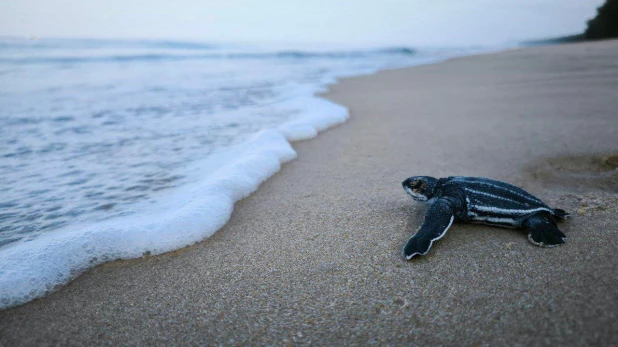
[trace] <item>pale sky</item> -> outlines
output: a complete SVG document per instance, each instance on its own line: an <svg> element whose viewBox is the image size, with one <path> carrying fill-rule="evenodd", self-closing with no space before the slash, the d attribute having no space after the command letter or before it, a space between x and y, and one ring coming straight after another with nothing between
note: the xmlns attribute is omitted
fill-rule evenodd
<svg viewBox="0 0 618 347"><path fill-rule="evenodd" d="M603 0L304 0L173 0L0 0L0 36L25 36L99 38L176 39L222 42L245 42L338 43L378 45L400 44L433 46L483 44L494 44L527 39L551 37L582 32L588 19L594 16Z"/></svg>

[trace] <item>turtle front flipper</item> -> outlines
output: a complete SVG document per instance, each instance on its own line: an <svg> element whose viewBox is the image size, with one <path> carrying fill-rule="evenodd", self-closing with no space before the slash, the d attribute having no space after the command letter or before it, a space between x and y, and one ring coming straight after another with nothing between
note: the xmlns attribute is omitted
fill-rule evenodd
<svg viewBox="0 0 618 347"><path fill-rule="evenodd" d="M531 216L524 221L523 226L527 228L529 233L528 238L531 243L541 247L552 247L560 245L566 242L566 235L559 230L552 216L543 213L539 213Z"/></svg>
<svg viewBox="0 0 618 347"><path fill-rule="evenodd" d="M454 206L449 200L442 198L435 201L429 208L426 213L424 221L421 227L413 237L409 239L403 250L403 254L408 260L417 255L425 255L430 249L434 241L438 240L444 236L454 221Z"/></svg>

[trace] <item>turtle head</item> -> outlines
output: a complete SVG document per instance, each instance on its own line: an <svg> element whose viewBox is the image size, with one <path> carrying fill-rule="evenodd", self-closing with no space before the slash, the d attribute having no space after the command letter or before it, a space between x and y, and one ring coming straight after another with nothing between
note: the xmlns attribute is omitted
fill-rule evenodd
<svg viewBox="0 0 618 347"><path fill-rule="evenodd" d="M437 179L432 177L426 176L414 176L409 178L402 182L402 185L404 189L414 200L419 201L427 201L433 198L436 185L437 185Z"/></svg>

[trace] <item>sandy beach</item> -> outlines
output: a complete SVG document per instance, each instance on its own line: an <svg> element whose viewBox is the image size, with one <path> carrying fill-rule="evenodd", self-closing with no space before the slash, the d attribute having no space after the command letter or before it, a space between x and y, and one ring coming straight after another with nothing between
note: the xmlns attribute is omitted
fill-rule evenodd
<svg viewBox="0 0 618 347"><path fill-rule="evenodd" d="M618 40L540 47L456 59L438 64L381 72L374 75L342 80L325 97L350 108L351 120L310 140L293 144L300 156L263 184L257 192L236 204L231 221L212 237L189 248L159 256L109 263L96 267L47 297L0 312L0 345L428 345L617 345L618 337L618 174L610 157L618 154ZM457 223L426 257L405 262L400 249L422 221L426 206L413 202L401 188L401 181L412 175L450 176L461 175L489 177L521 186L554 207L570 211L573 219L559 224L569 239L564 246L545 250L529 243L524 231Z"/></svg>

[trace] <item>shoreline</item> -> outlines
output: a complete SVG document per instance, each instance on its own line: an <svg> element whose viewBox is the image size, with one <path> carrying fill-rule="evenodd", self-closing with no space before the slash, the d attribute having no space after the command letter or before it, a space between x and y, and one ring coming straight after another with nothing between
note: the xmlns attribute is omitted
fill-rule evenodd
<svg viewBox="0 0 618 347"><path fill-rule="evenodd" d="M27 241L6 245L0 253L0 263L7 264L8 271L0 272L0 310L21 305L49 294L66 285L90 268L110 261L138 259L146 255L159 255L202 242L224 226L230 218L234 203L258 189L260 184L280 170L281 165L297 157L291 143L313 138L326 129L343 124L349 117L348 109L321 96L331 83L322 81L305 94L290 98L285 101L299 109L296 118L276 127L260 131L236 146L223 148L203 159L192 162L189 166L212 168L215 161L215 170L208 170L193 184L177 187L165 198L150 206L143 203L138 213L127 216L118 216L102 221L78 225L72 225L46 233ZM435 64L455 57L486 54L511 48L503 47L460 53L449 52L442 56L422 57L407 67ZM366 76L376 73L358 71L352 77ZM392 66L378 71L397 70ZM240 178L238 183L227 177ZM176 201L172 206L164 201ZM55 249L49 252L50 245Z"/></svg>
<svg viewBox="0 0 618 347"><path fill-rule="evenodd" d="M616 265L616 195L595 188L584 195L543 177L554 175L566 166L561 160L539 171L547 159L573 155L589 157L618 152L614 111L618 105L607 92L617 85L618 67L612 58L618 51L618 41L603 42L529 48L477 56L457 58L443 62L345 79L329 87L327 98L350 108L351 117L345 126L328 129L317 140L292 143L300 158L287 164L255 193L237 203L229 223L211 237L186 249L153 257L109 263L94 268L46 298L0 312L0 344L166 343L205 344L287 343L299 344L374 343L454 344L537 343L615 343L616 294L612 290L618 282L611 274ZM400 180L414 174L487 176L518 184L553 206L577 212L585 202L587 210L560 226L570 239L564 247L548 250L531 246L520 232L481 226L457 225L420 261L404 262L398 250L423 219L424 207L412 204L400 188Z"/></svg>

